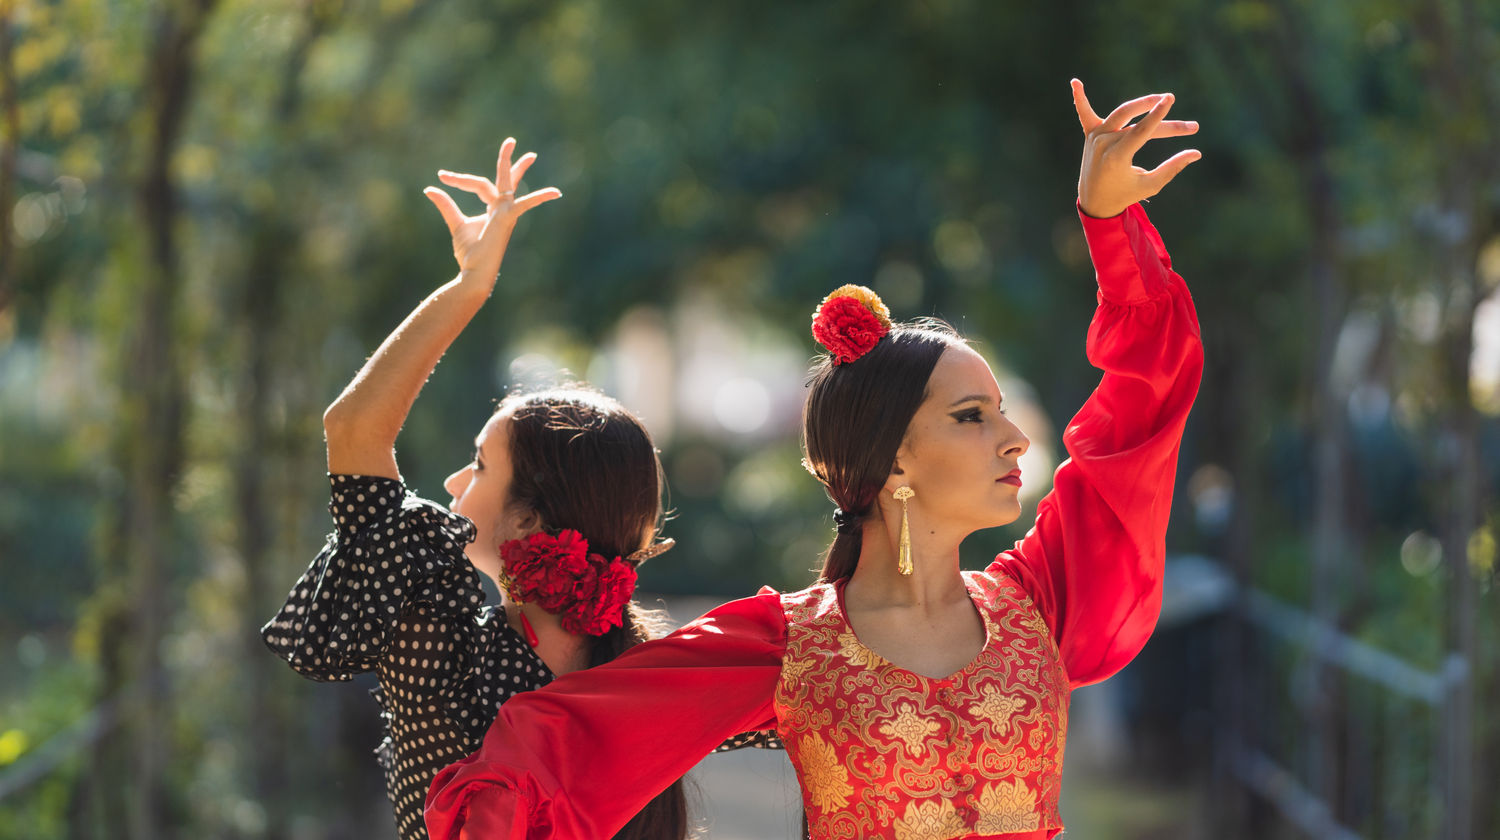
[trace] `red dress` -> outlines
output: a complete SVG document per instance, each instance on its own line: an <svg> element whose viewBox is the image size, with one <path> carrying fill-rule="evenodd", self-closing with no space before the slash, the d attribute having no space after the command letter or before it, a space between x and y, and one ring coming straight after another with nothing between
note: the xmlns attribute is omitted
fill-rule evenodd
<svg viewBox="0 0 1500 840"><path fill-rule="evenodd" d="M567 676L505 703L479 752L436 776L425 813L432 840L609 837L653 796L731 734L777 728L797 771L814 840L841 838L1046 838L1062 831L1057 806L1070 689L1107 678L1133 659L1153 630L1160 607L1164 546L1181 434L1202 373L1202 351L1192 299L1143 210L1137 205L1111 220L1081 217L1099 281L1099 305L1087 337L1087 356L1105 377L1062 435L1071 458L1060 466L1029 534L982 572L963 575L986 629L986 646L972 663L946 679L932 679L895 667L859 643L844 617L840 582L785 595L769 591L719 607L667 638L638 646L609 664Z"/></svg>
<svg viewBox="0 0 1500 840"><path fill-rule="evenodd" d="M984 623L986 642L978 655L965 667L945 678L929 678L892 664L861 644L844 615L842 581L781 597L787 620L787 642L774 702L779 732L799 777L812 838L947 838L1045 832L1063 827L1057 809L1070 685L1051 633L1031 600L1007 572L993 568L983 573L963 572L965 585Z"/></svg>

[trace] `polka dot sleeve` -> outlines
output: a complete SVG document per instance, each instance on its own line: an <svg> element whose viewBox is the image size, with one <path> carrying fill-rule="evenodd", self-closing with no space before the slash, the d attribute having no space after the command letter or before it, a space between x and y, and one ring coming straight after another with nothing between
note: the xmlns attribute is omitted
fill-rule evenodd
<svg viewBox="0 0 1500 840"><path fill-rule="evenodd" d="M734 736L726 740L714 750L715 754L746 748L752 748L784 750L784 746L775 730L762 730L749 732Z"/></svg>
<svg viewBox="0 0 1500 840"><path fill-rule="evenodd" d="M400 481L381 477L333 474L331 509L336 531L292 590L281 610L261 631L269 648L303 675L316 680L346 680L376 667L402 614L423 606L453 617L473 615L484 601L477 572L464 560L463 547L475 537L470 521L408 493Z"/></svg>

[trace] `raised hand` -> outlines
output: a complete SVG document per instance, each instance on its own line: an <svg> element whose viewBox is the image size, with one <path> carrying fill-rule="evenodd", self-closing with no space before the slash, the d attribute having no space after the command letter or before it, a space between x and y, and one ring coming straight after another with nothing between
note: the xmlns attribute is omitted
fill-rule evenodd
<svg viewBox="0 0 1500 840"><path fill-rule="evenodd" d="M1123 103L1102 120L1088 103L1081 80L1073 79L1071 83L1075 106L1085 139L1078 189L1079 204L1085 214L1099 218L1108 218L1119 214L1136 202L1152 197L1191 163L1202 157L1201 152L1191 149L1178 152L1151 171L1133 164L1133 157L1148 140L1190 135L1198 131L1197 121L1164 120L1175 98L1171 93L1148 95ZM1146 115L1134 124L1129 122L1142 114Z"/></svg>
<svg viewBox="0 0 1500 840"><path fill-rule="evenodd" d="M444 184L474 194L486 204L486 211L474 216L465 216L447 192L437 187L428 187L423 192L438 209L453 236L453 250L462 275L484 283L494 283L509 238L517 220L529 209L562 196L558 189L551 187L540 189L519 197L514 194L524 175L537 158L536 153L528 153L512 163L516 140L508 137L499 148L495 181L479 176L440 170L439 177Z"/></svg>

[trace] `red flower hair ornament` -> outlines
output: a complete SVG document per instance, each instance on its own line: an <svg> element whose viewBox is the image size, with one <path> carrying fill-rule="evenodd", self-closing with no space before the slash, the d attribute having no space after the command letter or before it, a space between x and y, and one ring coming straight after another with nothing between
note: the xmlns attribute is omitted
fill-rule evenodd
<svg viewBox="0 0 1500 840"><path fill-rule="evenodd" d="M554 535L539 532L522 539L509 540L500 547L502 562L501 582L512 600L518 603L534 603L550 613L558 615L563 629L571 633L600 636L623 624L623 610L631 597L637 581L635 564L670 547L670 540L632 554L629 558L607 558L588 552L588 543L577 530L565 529ZM528 642L537 645L534 633L527 622Z"/></svg>
<svg viewBox="0 0 1500 840"><path fill-rule="evenodd" d="M823 299L813 316L812 333L815 339L830 352L834 365L853 362L869 352L890 330L892 324L888 308L872 290L866 287L852 284L840 287Z"/></svg>

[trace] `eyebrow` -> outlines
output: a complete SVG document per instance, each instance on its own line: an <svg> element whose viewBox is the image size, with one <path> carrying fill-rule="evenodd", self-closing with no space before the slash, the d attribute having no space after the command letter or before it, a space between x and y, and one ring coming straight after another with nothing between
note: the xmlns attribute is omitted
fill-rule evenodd
<svg viewBox="0 0 1500 840"><path fill-rule="evenodd" d="M957 400L950 404L950 408L956 407L965 403L977 401L982 402L987 402L989 398L987 394L972 394ZM1003 403L1004 398L1002 394L997 403Z"/></svg>

